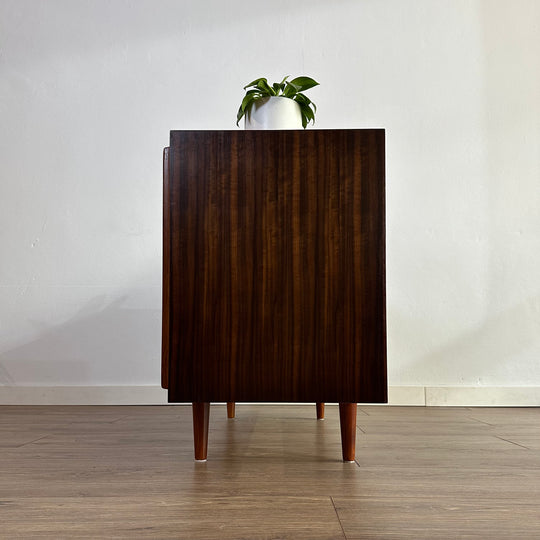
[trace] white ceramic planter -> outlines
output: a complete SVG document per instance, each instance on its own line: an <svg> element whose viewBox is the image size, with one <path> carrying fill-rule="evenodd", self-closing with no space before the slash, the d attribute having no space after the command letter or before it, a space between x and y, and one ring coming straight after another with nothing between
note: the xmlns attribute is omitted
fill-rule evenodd
<svg viewBox="0 0 540 540"><path fill-rule="evenodd" d="M300 106L294 100L283 97L269 97L256 100L245 116L245 130L273 130L302 129L302 120Z"/></svg>

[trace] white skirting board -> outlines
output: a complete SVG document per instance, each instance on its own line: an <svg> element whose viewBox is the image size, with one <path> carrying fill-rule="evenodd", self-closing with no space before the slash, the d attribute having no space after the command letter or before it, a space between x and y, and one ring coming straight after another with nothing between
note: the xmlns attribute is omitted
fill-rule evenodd
<svg viewBox="0 0 540 540"><path fill-rule="evenodd" d="M52 386L48 387L18 386L0 386L0 405L167 405L167 392L158 386ZM412 406L484 406L489 407L540 406L540 387L434 387L412 386L389 386L389 405Z"/></svg>

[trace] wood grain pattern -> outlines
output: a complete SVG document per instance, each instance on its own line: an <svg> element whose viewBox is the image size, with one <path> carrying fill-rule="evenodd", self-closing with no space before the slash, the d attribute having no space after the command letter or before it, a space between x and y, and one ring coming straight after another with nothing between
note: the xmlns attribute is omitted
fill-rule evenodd
<svg viewBox="0 0 540 540"><path fill-rule="evenodd" d="M170 132L170 207L169 402L218 401L386 402L386 384L384 196L384 130L311 130L301 131Z"/></svg>
<svg viewBox="0 0 540 540"><path fill-rule="evenodd" d="M211 419L212 461L193 463L192 418L190 406L0 406L0 538L72 538L223 539L398 539L433 539L470 538L495 540L540 539L540 449L526 448L499 438L515 435L534 437L540 434L540 408L466 408L358 406L358 465L344 464L339 459L340 438L338 406L326 404L326 422L315 422L313 405L238 405L236 421L225 421L226 407L215 405Z"/></svg>
<svg viewBox="0 0 540 540"><path fill-rule="evenodd" d="M216 497L211 501L195 495L187 499L180 499L170 494L157 500L156 496L142 494L138 496L116 498L107 496L76 498L43 498L9 502L5 510L9 513L2 522L2 538L6 540L21 539L48 538L56 540L91 539L203 540L345 540L331 499L327 497L258 497L256 507L252 498L240 495L236 496Z"/></svg>
<svg viewBox="0 0 540 540"><path fill-rule="evenodd" d="M208 437L209 424L210 402L202 402L192 403L194 451L195 460L200 461L204 461L207 459Z"/></svg>
<svg viewBox="0 0 540 540"><path fill-rule="evenodd" d="M382 539L423 539L427 540L440 539L517 539L536 540L540 531L538 517L538 504L534 501L517 503L512 500L491 500L489 504L483 504L474 497L459 497L455 499L434 502L433 497L427 493L420 497L389 497L382 500L374 497L361 497L348 499L332 498L347 540ZM498 524L497 531L493 526L494 522Z"/></svg>
<svg viewBox="0 0 540 540"><path fill-rule="evenodd" d="M342 453L343 461L348 462L353 462L355 459L356 431L357 403L339 403L341 439L342 441Z"/></svg>

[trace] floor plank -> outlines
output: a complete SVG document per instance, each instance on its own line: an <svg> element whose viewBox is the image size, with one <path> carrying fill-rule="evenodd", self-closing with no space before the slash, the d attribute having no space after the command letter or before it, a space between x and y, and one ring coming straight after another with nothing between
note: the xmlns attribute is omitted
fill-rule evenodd
<svg viewBox="0 0 540 540"><path fill-rule="evenodd" d="M179 499L173 495L158 499L142 494L131 497L43 498L3 502L2 534L7 538L18 535L28 538L50 536L57 538L165 538L190 540L198 538L212 538L226 540L236 540L240 538L261 539L296 539L317 540L344 539L343 533L330 498L282 497L223 497Z"/></svg>
<svg viewBox="0 0 540 540"><path fill-rule="evenodd" d="M464 539L468 538L498 540L538 538L540 529L538 501L517 501L493 497L480 499L462 496L449 498L435 497L406 497L364 498L333 499L347 540L372 538L383 539L444 539L455 538Z"/></svg>
<svg viewBox="0 0 540 540"><path fill-rule="evenodd" d="M208 462L194 463L190 406L0 407L0 538L263 538L540 538L540 439L538 433L540 409L437 408L361 406L357 419L357 463L344 464L341 459L338 407L327 404L325 421L316 421L315 406L237 405L235 419L227 419L225 405L211 407Z"/></svg>

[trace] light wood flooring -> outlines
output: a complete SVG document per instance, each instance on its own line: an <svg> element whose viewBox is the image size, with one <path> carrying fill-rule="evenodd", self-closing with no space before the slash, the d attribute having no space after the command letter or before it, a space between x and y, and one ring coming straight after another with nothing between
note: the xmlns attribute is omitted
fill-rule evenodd
<svg viewBox="0 0 540 540"><path fill-rule="evenodd" d="M225 406L212 405L207 463L193 462L191 406L0 406L0 538L68 538L235 539L455 539L540 539L540 408L445 408L358 406L356 463L342 463L337 406L327 405L325 421L316 421L315 405L309 406L236 405L236 418L228 421Z"/></svg>

